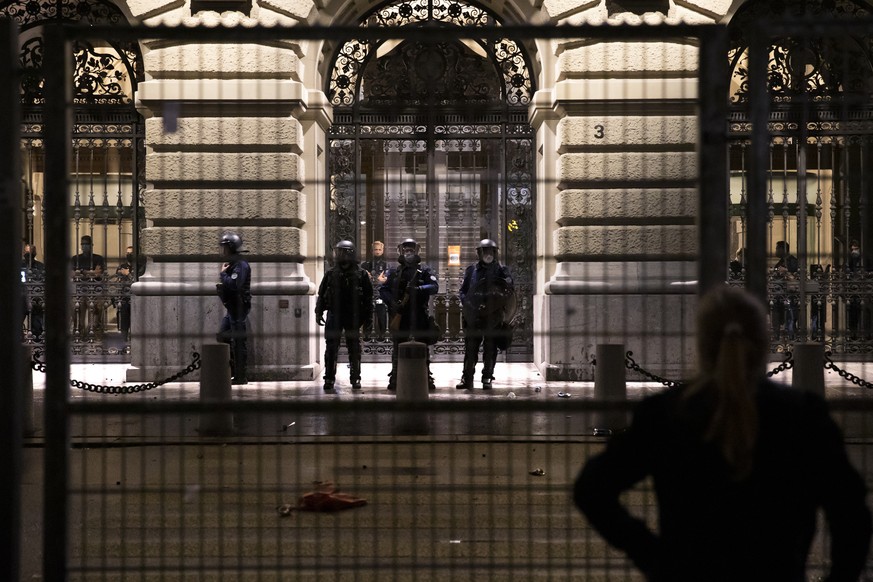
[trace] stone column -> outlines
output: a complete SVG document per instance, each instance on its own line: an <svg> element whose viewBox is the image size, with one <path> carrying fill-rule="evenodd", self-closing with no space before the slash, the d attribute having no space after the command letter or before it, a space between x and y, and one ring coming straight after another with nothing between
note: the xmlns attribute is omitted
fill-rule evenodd
<svg viewBox="0 0 873 582"><path fill-rule="evenodd" d="M670 378L682 376L692 367L692 337L696 284L697 121L695 117L697 48L679 39L674 42L601 42L559 50L552 108L561 118L557 124L554 202L556 227L553 234L553 249L557 267L546 287L542 310L543 326L549 331L542 370L547 379L593 380L591 361L597 344L623 343L645 369Z"/></svg>
<svg viewBox="0 0 873 582"><path fill-rule="evenodd" d="M140 84L138 98L153 116L146 122L146 178L149 188L143 193L148 227L143 232L141 249L148 259L146 274L133 286L131 364L127 375L128 381L146 381L165 377L190 363L191 353L205 342L213 342L224 310L215 292L221 262L217 244L221 233L231 229L241 235L253 273L253 306L249 317L248 376L251 380L312 379L317 371L317 337L311 333L314 286L302 269L307 247L306 199L317 200L318 184L307 184L304 173L302 118L329 120L329 111L313 112L309 103L325 103L324 97L305 89L299 75L301 48L297 43L270 43L276 46L154 43L144 57L149 80Z"/></svg>

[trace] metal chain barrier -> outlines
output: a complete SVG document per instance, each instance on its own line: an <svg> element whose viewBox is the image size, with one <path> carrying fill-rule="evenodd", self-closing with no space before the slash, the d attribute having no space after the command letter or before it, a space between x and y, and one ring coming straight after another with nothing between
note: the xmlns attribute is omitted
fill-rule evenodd
<svg viewBox="0 0 873 582"><path fill-rule="evenodd" d="M685 382L671 380L661 377L646 370L636 363L632 357L633 353L631 350L626 353L626 367L637 372L653 381L660 383L668 387L682 386ZM793 368L793 354L788 351L786 359L772 370L767 372L767 376L771 377L783 371ZM849 373L839 372L844 376ZM592 360L592 364L596 365L596 361Z"/></svg>
<svg viewBox="0 0 873 582"><path fill-rule="evenodd" d="M110 386L93 384L73 379L70 380L70 385L79 389L102 394L129 394L141 392L153 389L177 380L197 369L201 368L200 354L197 352L192 352L192 362L186 368L162 380L140 384L121 386ZM36 355L34 355L31 362L31 366L33 370L45 373L46 369L46 365L38 360Z"/></svg>
<svg viewBox="0 0 873 582"><path fill-rule="evenodd" d="M793 358L793 354L791 351L787 351L787 356L783 362L777 366L772 370L767 372L767 377L771 377L785 370L792 369L794 364Z"/></svg>
<svg viewBox="0 0 873 582"><path fill-rule="evenodd" d="M632 357L633 353L632 351L627 351L625 357L625 364L627 368L633 370L650 379L656 382L658 382L668 387L683 386L685 382L669 380L654 374L646 370L636 363Z"/></svg>
<svg viewBox="0 0 873 582"><path fill-rule="evenodd" d="M824 368L826 369L835 371L839 376L852 383L868 389L873 389L873 383L862 379L859 377L847 371L840 368L834 363L830 357L833 353L830 351L826 351L824 358Z"/></svg>

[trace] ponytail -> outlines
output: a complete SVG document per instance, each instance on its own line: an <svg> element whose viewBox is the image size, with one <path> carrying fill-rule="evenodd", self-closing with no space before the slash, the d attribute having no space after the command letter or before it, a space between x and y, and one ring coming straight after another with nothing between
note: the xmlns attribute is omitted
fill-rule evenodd
<svg viewBox="0 0 873 582"><path fill-rule="evenodd" d="M725 329L715 366L712 387L716 394L715 407L705 438L715 444L730 467L736 479L741 480L748 476L751 470L758 430L758 414L754 388L758 379L751 377L746 345L740 325L732 322Z"/></svg>
<svg viewBox="0 0 873 582"><path fill-rule="evenodd" d="M688 396L703 390L709 390L714 404L703 437L718 449L737 481L745 479L751 473L758 435L758 412L756 400L756 388L762 376L767 346L766 318L761 305L750 295L738 289L723 287L715 290L702 300L698 314L698 346L702 372L697 381L689 387Z"/></svg>

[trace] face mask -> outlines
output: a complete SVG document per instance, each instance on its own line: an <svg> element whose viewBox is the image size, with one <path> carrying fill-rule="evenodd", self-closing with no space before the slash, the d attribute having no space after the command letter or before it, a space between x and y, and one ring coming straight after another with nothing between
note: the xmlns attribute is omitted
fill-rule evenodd
<svg viewBox="0 0 873 582"><path fill-rule="evenodd" d="M126 256L126 260L129 265L132 265L133 261L133 255L131 254L127 254Z"/></svg>
<svg viewBox="0 0 873 582"><path fill-rule="evenodd" d="M30 253L25 253L23 256L24 261L29 263L31 261L31 257L32 257Z"/></svg>
<svg viewBox="0 0 873 582"><path fill-rule="evenodd" d="M411 249L404 249L403 254L404 258L408 260L414 257L415 255L415 251Z"/></svg>
<svg viewBox="0 0 873 582"><path fill-rule="evenodd" d="M858 250L854 250L852 251L851 252L851 256L856 258L860 256L860 251Z"/></svg>
<svg viewBox="0 0 873 582"><path fill-rule="evenodd" d="M494 260L494 256L489 254L485 254L482 259L483 263L487 264L491 264Z"/></svg>

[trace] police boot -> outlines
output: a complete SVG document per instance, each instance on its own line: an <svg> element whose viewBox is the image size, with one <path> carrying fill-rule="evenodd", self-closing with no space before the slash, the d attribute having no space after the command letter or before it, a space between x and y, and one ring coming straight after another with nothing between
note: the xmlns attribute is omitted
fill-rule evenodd
<svg viewBox="0 0 873 582"><path fill-rule="evenodd" d="M354 364L353 362L350 367L350 380L353 390L362 390L361 379L361 370L360 363Z"/></svg>
<svg viewBox="0 0 873 582"><path fill-rule="evenodd" d="M337 363L336 357L326 353L325 355L324 384L323 388L325 392L334 390L336 369Z"/></svg>
<svg viewBox="0 0 873 582"><path fill-rule="evenodd" d="M350 379L353 390L361 390L361 347L359 343L349 341L347 346L349 355Z"/></svg>

